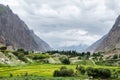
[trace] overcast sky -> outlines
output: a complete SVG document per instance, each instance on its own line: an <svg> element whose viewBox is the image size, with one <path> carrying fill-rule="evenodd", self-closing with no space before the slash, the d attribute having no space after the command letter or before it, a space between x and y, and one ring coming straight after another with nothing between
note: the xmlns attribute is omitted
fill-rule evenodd
<svg viewBox="0 0 120 80"><path fill-rule="evenodd" d="M7 5L9 5L11 9L12 9L14 13L18 14L20 18L24 21L25 21L29 28L34 30L34 31L39 37L45 41L50 44L51 47L55 48L64 47L77 46L82 44L89 45L96 41L97 40L104 35L107 34L110 29L111 28L120 12L120 0L0 0L0 3Z"/></svg>

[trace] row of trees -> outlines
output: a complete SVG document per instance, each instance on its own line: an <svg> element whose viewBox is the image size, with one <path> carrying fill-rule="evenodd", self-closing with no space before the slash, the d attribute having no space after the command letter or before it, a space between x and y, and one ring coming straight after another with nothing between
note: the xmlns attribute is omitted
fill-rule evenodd
<svg viewBox="0 0 120 80"><path fill-rule="evenodd" d="M95 68L89 67L86 69L87 73L87 74L89 77L98 78L106 79L111 77L111 71L109 69L99 68Z"/></svg>
<svg viewBox="0 0 120 80"><path fill-rule="evenodd" d="M23 50L25 49L19 49L13 52L13 54L19 58L17 59L19 59L25 62L29 62L28 61L25 55L28 55L29 53L30 52Z"/></svg>
<svg viewBox="0 0 120 80"><path fill-rule="evenodd" d="M92 54L89 52L83 52L81 53L73 50L71 51L72 50L68 51L62 51L54 50L52 51L47 51L46 53L52 54L56 54L56 53L69 56L87 56L85 55L89 56Z"/></svg>
<svg viewBox="0 0 120 80"><path fill-rule="evenodd" d="M77 72L75 74L74 70L70 69L68 69L65 67L61 67L60 70L55 70L53 74L54 77L69 77L83 75L87 75L91 78L98 79L107 79L111 77L111 71L109 69L101 68L93 68L91 67L85 68L82 66L77 66L76 68Z"/></svg>
<svg viewBox="0 0 120 80"><path fill-rule="evenodd" d="M114 54L112 58L113 59L119 59L120 58L120 54Z"/></svg>
<svg viewBox="0 0 120 80"><path fill-rule="evenodd" d="M76 69L80 74L84 75L85 73L90 77L100 79L98 78L105 79L112 77L111 76L111 71L109 69L101 68L97 68L89 67L85 69L83 66L77 66Z"/></svg>

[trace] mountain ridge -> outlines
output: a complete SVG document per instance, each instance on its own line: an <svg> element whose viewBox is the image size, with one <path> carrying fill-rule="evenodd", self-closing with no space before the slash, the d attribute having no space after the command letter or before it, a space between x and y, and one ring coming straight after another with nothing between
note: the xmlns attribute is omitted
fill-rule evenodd
<svg viewBox="0 0 120 80"><path fill-rule="evenodd" d="M97 46L94 46L95 47L96 47L93 52L102 52L100 51L104 52L103 51L105 52L111 50L115 48L120 48L120 34L119 36L120 32L120 15L119 15L116 20L113 26L109 32L108 33L107 35L104 39L100 38L102 39L101 43ZM100 41L98 40L96 43L98 43ZM94 42L93 46L94 45L95 44ZM90 49L89 51L91 51ZM90 46L90 48L91 48L91 47Z"/></svg>
<svg viewBox="0 0 120 80"><path fill-rule="evenodd" d="M35 36L34 32L31 32L31 30L29 30L28 26L24 23L25 22L21 20L17 15L13 13L11 9L10 10L9 6L5 6L1 4L0 5L0 43L6 46L9 46L10 45L15 49L21 48L32 51L46 51L51 50L51 48L47 43L42 40L36 35ZM41 47L41 44L45 44L43 45ZM35 39L37 38L38 40ZM34 38L33 36L34 34Z"/></svg>

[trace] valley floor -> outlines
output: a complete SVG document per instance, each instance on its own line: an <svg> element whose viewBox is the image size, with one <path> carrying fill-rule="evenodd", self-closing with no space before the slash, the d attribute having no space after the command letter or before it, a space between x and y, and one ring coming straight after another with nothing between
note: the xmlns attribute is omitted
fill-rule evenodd
<svg viewBox="0 0 120 80"><path fill-rule="evenodd" d="M17 80L15 79L20 80L79 80L88 79L88 76L86 75L80 75L79 77L75 78L76 77L66 78L56 78L58 77L54 78L53 76L53 72L56 70L59 70L61 66L65 66L69 69L74 69L74 70L76 69L76 65L60 65L54 64L56 65L52 64L35 64L33 65L21 66L17 67L19 66L15 67L0 67L0 80ZM120 67L104 66L99 66L93 65L95 66L89 65L84 65L85 69L86 68L90 66L96 68L103 68L103 67L112 70L110 71L115 70L120 70ZM120 79L120 74L119 77Z"/></svg>

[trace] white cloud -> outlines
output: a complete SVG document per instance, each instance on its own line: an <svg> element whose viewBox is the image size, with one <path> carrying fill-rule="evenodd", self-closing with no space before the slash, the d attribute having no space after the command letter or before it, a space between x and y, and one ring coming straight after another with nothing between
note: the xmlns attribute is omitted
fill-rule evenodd
<svg viewBox="0 0 120 80"><path fill-rule="evenodd" d="M43 3L39 9L36 8L34 11L35 14L38 15L44 16L47 17L53 17L58 15L58 12L50 7L49 5L44 4Z"/></svg>
<svg viewBox="0 0 120 80"><path fill-rule="evenodd" d="M116 17L119 15L120 11L120 1L118 0L58 0L60 1L56 0L0 0L0 3L7 4L12 8L12 10L20 16L27 24L30 28L34 30L36 34L53 46L54 48L64 46L68 46L84 44L90 45L92 43L108 32L112 26L114 22Z"/></svg>
<svg viewBox="0 0 120 80"><path fill-rule="evenodd" d="M57 10L59 14L59 17L64 19L68 18L67 19L73 18L71 19L75 18L79 18L77 17L80 16L80 10L77 6L73 5L67 5L65 6L57 9Z"/></svg>
<svg viewBox="0 0 120 80"><path fill-rule="evenodd" d="M37 32L37 34L41 35L40 36L45 38L45 39L49 38L50 40L51 38L50 43L55 43L52 45L56 46L56 48L62 47L77 46L81 44L90 45L91 43L92 42L97 41L95 40L101 37L97 35L91 35L87 33L89 32L82 30L78 29L80 30L76 29L71 29L69 30L62 30L61 32L55 31L50 32L41 34L42 33ZM55 39L52 39L53 38Z"/></svg>

